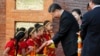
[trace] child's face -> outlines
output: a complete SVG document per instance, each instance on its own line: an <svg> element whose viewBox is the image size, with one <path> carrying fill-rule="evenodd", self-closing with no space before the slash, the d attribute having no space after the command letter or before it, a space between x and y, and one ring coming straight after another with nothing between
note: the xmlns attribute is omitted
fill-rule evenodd
<svg viewBox="0 0 100 56"><path fill-rule="evenodd" d="M28 36L28 32L26 32L25 35L25 40Z"/></svg>
<svg viewBox="0 0 100 56"><path fill-rule="evenodd" d="M44 26L48 29L46 30L52 30L52 24L50 23L46 26Z"/></svg>
<svg viewBox="0 0 100 56"><path fill-rule="evenodd" d="M43 28L38 31L38 35L42 35L44 30Z"/></svg>
<svg viewBox="0 0 100 56"><path fill-rule="evenodd" d="M31 38L35 38L37 35L36 31L34 32L33 32L31 36L33 37Z"/></svg>

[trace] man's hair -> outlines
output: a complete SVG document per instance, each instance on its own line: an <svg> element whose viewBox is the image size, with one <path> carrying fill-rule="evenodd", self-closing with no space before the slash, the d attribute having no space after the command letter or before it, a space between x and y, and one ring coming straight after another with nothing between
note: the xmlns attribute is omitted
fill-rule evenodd
<svg viewBox="0 0 100 56"><path fill-rule="evenodd" d="M91 0L94 4L99 5L100 5L100 0Z"/></svg>
<svg viewBox="0 0 100 56"><path fill-rule="evenodd" d="M56 9L61 10L62 9L60 5L55 3L51 4L48 10L50 12L54 12Z"/></svg>

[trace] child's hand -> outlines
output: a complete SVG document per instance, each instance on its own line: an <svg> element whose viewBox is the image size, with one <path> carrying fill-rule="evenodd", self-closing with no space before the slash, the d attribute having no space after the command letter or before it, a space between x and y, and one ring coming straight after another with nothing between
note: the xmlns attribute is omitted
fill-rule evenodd
<svg viewBox="0 0 100 56"><path fill-rule="evenodd" d="M47 41L46 45L49 46L53 43L53 40L48 40L50 41Z"/></svg>
<svg viewBox="0 0 100 56"><path fill-rule="evenodd" d="M47 41L43 43L43 46L46 46L47 45Z"/></svg>
<svg viewBox="0 0 100 56"><path fill-rule="evenodd" d="M37 53L41 50L37 49L36 52Z"/></svg>
<svg viewBox="0 0 100 56"><path fill-rule="evenodd" d="M43 49L47 44L47 42L45 42L36 50L36 54L37 53Z"/></svg>

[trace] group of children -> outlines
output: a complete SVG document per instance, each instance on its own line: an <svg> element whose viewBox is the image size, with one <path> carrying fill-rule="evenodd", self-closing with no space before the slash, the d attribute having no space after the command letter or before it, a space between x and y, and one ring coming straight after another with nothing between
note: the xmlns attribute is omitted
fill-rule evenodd
<svg viewBox="0 0 100 56"><path fill-rule="evenodd" d="M52 23L50 21L46 20L43 25L41 25L37 23L36 23L34 27L30 27L27 32L25 28L20 28L15 34L14 38L13 38L8 42L7 43L5 47L5 49L3 55L4 56L55 56L55 46L56 45L52 44L49 46L45 45L48 43L46 41L50 40L52 37L52 25L51 27Z"/></svg>

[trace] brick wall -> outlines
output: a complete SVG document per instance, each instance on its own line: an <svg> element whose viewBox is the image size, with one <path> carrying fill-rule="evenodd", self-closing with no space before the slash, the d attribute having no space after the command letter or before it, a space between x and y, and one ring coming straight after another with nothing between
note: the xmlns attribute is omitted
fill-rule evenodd
<svg viewBox="0 0 100 56"><path fill-rule="evenodd" d="M63 8L66 10L71 11L74 9L79 8L77 9L81 9L82 13L85 13L86 12L86 8L89 0L54 0L54 2L60 4L62 7Z"/></svg>
<svg viewBox="0 0 100 56"><path fill-rule="evenodd" d="M3 49L2 47L4 46L5 42L4 43L5 39L5 28L6 26L5 27L6 23L5 25L6 17L6 11L5 13L6 9L4 8L6 8L5 4L5 0L0 0L0 55L2 55Z"/></svg>
<svg viewBox="0 0 100 56"><path fill-rule="evenodd" d="M54 1L50 0L44 0L44 10L39 11L37 10L38 11L34 10L16 10L15 6L16 7L15 3L16 5L16 1L14 0L6 0L6 9L7 7L6 11L6 15L7 13L6 18L6 34L7 32L6 36L6 40L9 40L9 38L12 38L14 34L15 24L16 21L20 21L27 22L25 21L30 22L43 22L45 20L52 20L52 18L50 14L49 14L47 10L48 10L49 5ZM10 33L9 34L9 32L10 32Z"/></svg>
<svg viewBox="0 0 100 56"><path fill-rule="evenodd" d="M27 10L28 11L24 10L25 11L20 10L16 10L15 7L15 0L0 0L0 56L2 54L5 42L9 40L9 38L13 37L14 34L15 24L16 21L23 21L38 22L36 21L40 22L44 22L42 21L49 19L47 20L52 20L51 15L47 12L49 11L47 11L49 6L52 2L52 0L43 0L45 1L44 6L44 10L43 11L39 11ZM77 8L81 9L84 14L86 11L86 5L88 2L88 0L54 0L55 3L59 3L65 10L71 11L72 9ZM59 27L58 25L59 21L59 19L53 19L54 28L54 32L57 32ZM63 55L63 51L61 45L62 44L60 44L57 49L57 56L65 56Z"/></svg>
<svg viewBox="0 0 100 56"><path fill-rule="evenodd" d="M32 22L44 22L46 20L52 20L52 18L50 14L49 14L47 10L48 10L49 5L54 1L50 0L44 0L44 10L40 11L30 10L16 10L15 7L16 7L15 3L16 5L15 0L0 0L0 55L2 56L3 51L4 49L5 43L9 40L11 39L9 38L13 38L15 30L15 22L18 21L22 21L27 22L25 21Z"/></svg>
<svg viewBox="0 0 100 56"><path fill-rule="evenodd" d="M66 10L71 12L72 10L78 8L79 10L80 8L83 14L86 12L86 7L89 0L54 0L54 3L56 3L60 4L62 8ZM64 56L61 44L59 44L59 45L56 51L58 52L56 52L57 56ZM59 27L58 25L59 23L59 19L53 19L54 24L53 22L54 25L54 32L56 33Z"/></svg>

